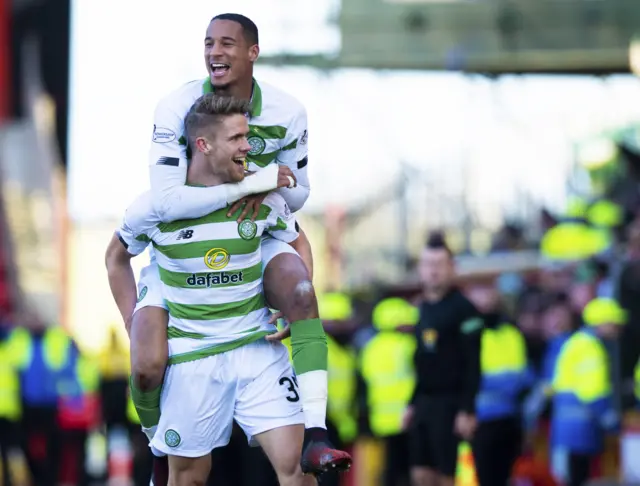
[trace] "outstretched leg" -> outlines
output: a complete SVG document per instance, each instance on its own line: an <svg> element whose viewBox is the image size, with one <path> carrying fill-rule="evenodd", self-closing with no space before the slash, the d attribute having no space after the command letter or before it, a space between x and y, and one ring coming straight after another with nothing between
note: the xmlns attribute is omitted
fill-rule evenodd
<svg viewBox="0 0 640 486"><path fill-rule="evenodd" d="M319 316L315 293L307 268L302 260L289 245L274 239L267 239L263 244L263 263L267 257L264 279L265 295L270 305L282 312L290 323L293 364L300 390L305 418L305 436L302 461L303 472L318 474L330 469L349 469L352 459L346 452L335 450L327 438L326 426L327 388L327 339Z"/></svg>

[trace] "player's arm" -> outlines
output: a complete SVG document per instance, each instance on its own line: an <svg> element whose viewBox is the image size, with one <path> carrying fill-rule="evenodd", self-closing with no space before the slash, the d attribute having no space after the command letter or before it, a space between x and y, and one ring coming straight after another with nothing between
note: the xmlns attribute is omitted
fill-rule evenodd
<svg viewBox="0 0 640 486"><path fill-rule="evenodd" d="M187 219L200 217L222 208L248 195L272 190L278 188L278 167L268 167L237 184L226 184L206 188L186 186L187 163L186 146L180 143L180 138L184 130L183 114L178 114L166 99L158 104L154 116L154 130L149 157L151 190L154 209L162 222L169 222L181 219Z"/></svg>
<svg viewBox="0 0 640 486"><path fill-rule="evenodd" d="M284 147L280 152L277 158L277 163L288 166L292 171L295 176L297 182L295 188L281 188L277 191L286 201L291 211L295 212L302 208L309 196L310 192L310 185L307 170L308 158L307 137L308 139L307 118L306 110L301 104L288 128L284 143Z"/></svg>
<svg viewBox="0 0 640 486"><path fill-rule="evenodd" d="M135 279L130 260L144 251L148 245L149 241L144 234L137 233L135 227L127 221L127 214L118 231L114 233L105 254L105 263L107 270L110 289L113 297L120 312L128 333L130 328L131 318L137 301L137 291ZM133 223L135 224L135 218L131 218ZM131 208L126 212L130 214Z"/></svg>
<svg viewBox="0 0 640 486"><path fill-rule="evenodd" d="M469 414L475 414L475 402L478 391L480 387L481 377L481 342L483 327L483 322L481 318L477 317L477 311L473 308L472 304L467 301L461 304L468 308L464 310L464 316L460 327L461 339L465 360L464 380L460 410Z"/></svg>
<svg viewBox="0 0 640 486"><path fill-rule="evenodd" d="M130 260L134 255L130 254L122 243L117 232L113 236L108 246L105 257L105 261L107 269L110 289L113 297L119 310L128 333L130 326L130 322L136 303L137 292L135 279L131 265Z"/></svg>

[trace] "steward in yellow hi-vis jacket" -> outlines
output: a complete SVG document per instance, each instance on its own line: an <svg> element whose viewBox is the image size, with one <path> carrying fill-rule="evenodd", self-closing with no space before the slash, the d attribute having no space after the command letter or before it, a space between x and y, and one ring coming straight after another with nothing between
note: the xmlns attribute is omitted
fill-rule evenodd
<svg viewBox="0 0 640 486"><path fill-rule="evenodd" d="M403 416L412 396L415 385L415 374L413 358L417 344L412 332L419 318L419 310L403 299L397 298L387 298L378 303L373 311L372 322L378 332L362 349L360 359L360 372L366 385L368 420L372 434L384 440L386 456L383 485L392 485L405 476L409 477L408 436L403 430Z"/></svg>
<svg viewBox="0 0 640 486"><path fill-rule="evenodd" d="M500 293L497 288L495 275L479 275L466 284L467 295L478 311L482 329L480 351L480 364L481 380L475 403L478 426L471 441L476 474L479 486L507 486L522 442L521 405L525 392L532 383L532 374L529 370L525 341L520 331L505 317ZM470 459L465 457L465 450L462 446L458 453L458 465L464 476L471 479Z"/></svg>
<svg viewBox="0 0 640 486"><path fill-rule="evenodd" d="M561 478L567 480L569 484L582 484L588 481L591 458L602 451L604 431L616 431L619 426L619 418L613 402L610 369L610 362L605 342L617 336L621 327L626 321L625 313L614 299L598 298L590 302L583 311L584 328L574 333L566 342L560 352L552 381L553 399L552 427L551 431L553 448L564 452L566 459L564 467L556 468Z"/></svg>
<svg viewBox="0 0 640 486"><path fill-rule="evenodd" d="M318 302L319 314L326 332L328 351L327 369L328 389L327 414L327 429L330 439L338 449L349 449L354 442L358 433L356 391L357 384L356 375L356 355L351 343L354 326L352 298L346 294L341 292L330 292L318 296ZM323 484L330 486L337 486L341 483L338 473L330 472L323 476Z"/></svg>

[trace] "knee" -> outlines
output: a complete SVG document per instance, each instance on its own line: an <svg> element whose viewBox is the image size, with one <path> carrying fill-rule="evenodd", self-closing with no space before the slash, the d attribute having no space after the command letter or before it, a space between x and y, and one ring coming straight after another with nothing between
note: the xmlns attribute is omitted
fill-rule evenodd
<svg viewBox="0 0 640 486"><path fill-rule="evenodd" d="M296 313L305 317L306 318L313 318L318 317L318 307L315 290L312 283L308 280L300 280L295 287L293 295L292 304L293 308Z"/></svg>
<svg viewBox="0 0 640 486"><path fill-rule="evenodd" d="M131 373L134 384L141 391L146 392L151 391L159 386L162 382L166 366L166 355L157 352L146 354L138 359L132 359L132 369Z"/></svg>

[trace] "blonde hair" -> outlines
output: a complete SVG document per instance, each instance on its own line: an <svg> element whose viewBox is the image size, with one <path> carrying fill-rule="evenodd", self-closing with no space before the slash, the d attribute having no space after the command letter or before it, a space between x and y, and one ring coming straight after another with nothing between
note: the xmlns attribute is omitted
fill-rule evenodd
<svg viewBox="0 0 640 486"><path fill-rule="evenodd" d="M221 121L225 117L238 114L243 115L249 112L251 108L251 103L247 100L243 100L228 96L215 95L214 93L206 93L195 101L185 118L185 130L190 144L190 146L204 129L209 130Z"/></svg>

